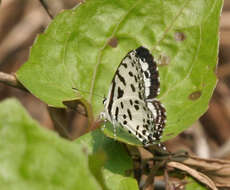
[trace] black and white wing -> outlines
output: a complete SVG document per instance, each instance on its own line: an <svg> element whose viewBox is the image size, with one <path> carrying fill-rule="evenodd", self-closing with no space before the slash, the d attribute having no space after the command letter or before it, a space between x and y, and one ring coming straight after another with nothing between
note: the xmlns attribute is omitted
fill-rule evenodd
<svg viewBox="0 0 230 190"><path fill-rule="evenodd" d="M166 119L165 110L161 104L156 98L159 93L159 89L160 85L159 80L159 76L156 63L153 58L153 57L146 48L140 47L135 50L130 51L124 58L120 64L115 74L110 87L108 97L105 103L105 114L107 119L116 125L119 124L126 128L130 132L134 135L145 144L154 144L158 142L162 134Z"/></svg>

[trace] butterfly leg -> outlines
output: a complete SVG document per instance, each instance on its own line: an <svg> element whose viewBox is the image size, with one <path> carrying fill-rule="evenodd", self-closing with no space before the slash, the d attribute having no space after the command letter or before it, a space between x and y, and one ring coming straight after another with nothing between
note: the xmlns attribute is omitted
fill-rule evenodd
<svg viewBox="0 0 230 190"><path fill-rule="evenodd" d="M113 125L114 136L115 140L117 135L116 134L116 125L114 119L112 123Z"/></svg>
<svg viewBox="0 0 230 190"><path fill-rule="evenodd" d="M108 120L104 118L106 118L105 113L106 112L101 112L99 116L100 121L101 120L104 120L104 124L102 128L101 127L102 132L105 128L106 127L105 124L107 121Z"/></svg>
<svg viewBox="0 0 230 190"><path fill-rule="evenodd" d="M100 121L101 120L105 120L106 116L105 112L101 112L99 116Z"/></svg>
<svg viewBox="0 0 230 190"><path fill-rule="evenodd" d="M106 127L105 125L106 121L104 121L104 124L101 129L103 132Z"/></svg>

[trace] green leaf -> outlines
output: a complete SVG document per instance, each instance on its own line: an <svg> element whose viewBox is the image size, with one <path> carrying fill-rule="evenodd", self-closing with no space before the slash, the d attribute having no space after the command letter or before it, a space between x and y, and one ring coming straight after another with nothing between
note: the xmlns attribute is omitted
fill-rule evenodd
<svg viewBox="0 0 230 190"><path fill-rule="evenodd" d="M89 166L91 170L91 171L100 184L103 190L108 190L108 189L105 184L105 182L102 171L102 167L104 166L106 158L106 155L104 151L102 150L99 151L94 154L89 155Z"/></svg>
<svg viewBox="0 0 230 190"><path fill-rule="evenodd" d="M130 177L130 173L133 173L133 166L132 161L130 157L122 144L107 137L102 133L100 129L91 132L79 138L74 142L83 146L81 147L90 155L90 165L93 166L94 174L97 170L97 176L101 179L101 183L106 185L107 188L111 190L127 190L131 189L133 190L138 189L137 181L132 177ZM100 171L98 165L102 164L103 160L105 162L100 174ZM102 156L102 158L98 155L106 155L106 157ZM94 160L91 158L100 159L102 160ZM101 173L104 180L102 181Z"/></svg>
<svg viewBox="0 0 230 190"><path fill-rule="evenodd" d="M91 172L88 165L88 158L81 146L71 142L62 139L52 132L40 127L36 122L31 119L19 103L16 100L10 99L0 103L0 183L0 189L9 190L14 190L18 189L27 190L44 190L48 189L63 190L63 189L70 190L82 189L97 190L102 189L101 187Z"/></svg>
<svg viewBox="0 0 230 190"><path fill-rule="evenodd" d="M114 127L110 122L106 122L105 124L106 125L102 127L103 131L105 135L111 138L113 138L117 140L131 145L142 146L143 144L133 135L129 133L128 132L128 131L121 127L117 127L117 125L114 133ZM116 137L113 135L116 134Z"/></svg>
<svg viewBox="0 0 230 190"><path fill-rule="evenodd" d="M185 186L185 190L208 190L208 188L194 180L193 178L189 177L187 179L187 184Z"/></svg>
<svg viewBox="0 0 230 190"><path fill-rule="evenodd" d="M207 110L209 101L216 84L216 77L215 72L217 61L218 47L219 33L218 35L220 13L223 1L214 1L185 1L185 3L178 18L174 23L172 27L172 32L169 32L161 43L160 51L165 53L170 57L171 61L168 66L162 67L161 74L162 84L161 86L162 92L159 99L164 103L167 111L167 126L162 140L165 140L175 136L187 128ZM178 32L185 34L185 40L181 42L176 42L172 40Z"/></svg>
<svg viewBox="0 0 230 190"><path fill-rule="evenodd" d="M102 98L96 95L106 95L115 72L122 58L131 50L141 45L147 47L153 54L159 65L161 88L159 99L165 105L167 112L167 125L163 137L163 142L177 135L188 127L206 111L210 97L216 84L215 68L217 63L219 18L223 2L222 0L166 0L162 1L156 0L118 0L114 1L104 0L89 0L74 9L66 11L57 16L45 32L38 37L32 48L30 57L27 63L23 65L17 73L18 79L36 96L48 104L59 107L63 107L62 101L82 97L92 103L93 111L96 115L103 110ZM72 87L76 88L80 91L75 92Z"/></svg>

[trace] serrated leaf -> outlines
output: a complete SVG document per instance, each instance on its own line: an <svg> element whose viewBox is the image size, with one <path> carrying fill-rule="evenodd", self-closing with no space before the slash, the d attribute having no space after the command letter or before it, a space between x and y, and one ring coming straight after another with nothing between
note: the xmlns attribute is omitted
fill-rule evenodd
<svg viewBox="0 0 230 190"><path fill-rule="evenodd" d="M45 33L39 36L31 51L30 59L17 73L18 79L36 96L48 104L59 107L63 106L62 101L82 97L91 102L95 115L103 110L102 98L96 95L106 95L113 76L122 58L131 50L141 45L147 47L158 61L161 80L161 92L159 99L165 105L167 112L167 124L163 137L163 141L171 138L177 135L188 127L206 111L211 96L216 83L215 69L217 61L219 16L223 2L222 0L167 0L163 1L153 0L119 0L115 1L101 0L89 0L72 10L65 11L56 17ZM78 94L74 93L73 87L79 90Z"/></svg>
<svg viewBox="0 0 230 190"><path fill-rule="evenodd" d="M0 183L0 189L9 190L14 190L18 189L27 190L52 190L50 189L61 190L66 189L70 190L83 189L96 190L102 189L101 187L89 169L87 156L82 149L82 147L68 141L62 139L52 132L40 127L36 122L31 119L19 103L16 100L10 99L0 103Z"/></svg>
<svg viewBox="0 0 230 190"><path fill-rule="evenodd" d="M105 162L102 171L103 179L102 183L106 185L109 190L127 190L131 189L133 190L138 189L137 181L129 175L133 173L133 168L132 161L126 150L124 148L119 142L112 140L103 134L100 129L96 130L91 132L79 138L75 142L78 144L82 145L82 147L92 158L99 154L102 150L106 157ZM90 159L92 165L99 162L98 161ZM100 177L100 173L98 173L98 177Z"/></svg>

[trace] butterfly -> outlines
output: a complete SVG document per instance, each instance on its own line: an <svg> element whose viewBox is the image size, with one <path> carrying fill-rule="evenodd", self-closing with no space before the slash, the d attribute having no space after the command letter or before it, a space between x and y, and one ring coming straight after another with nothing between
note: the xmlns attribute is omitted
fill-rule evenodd
<svg viewBox="0 0 230 190"><path fill-rule="evenodd" d="M120 125L137 138L146 146L159 143L166 121L166 110L159 100L156 98L160 91L160 85L159 74L156 62L155 62L153 57L147 48L141 46L136 49L129 52L123 59L117 69L111 83L107 97L103 101L105 111L102 114L105 120L107 120L112 123L115 127Z"/></svg>

